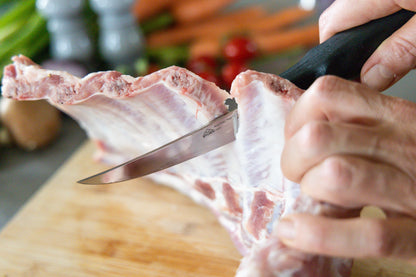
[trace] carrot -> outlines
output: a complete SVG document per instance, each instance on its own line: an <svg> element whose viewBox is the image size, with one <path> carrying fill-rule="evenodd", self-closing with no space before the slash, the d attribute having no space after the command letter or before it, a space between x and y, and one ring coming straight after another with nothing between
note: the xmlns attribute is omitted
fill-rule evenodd
<svg viewBox="0 0 416 277"><path fill-rule="evenodd" d="M264 54L276 53L284 51L297 46L311 46L319 43L319 28L317 24L306 26L293 29L276 33L258 34L251 37L253 41L258 47L260 51Z"/></svg>
<svg viewBox="0 0 416 277"><path fill-rule="evenodd" d="M264 54L272 54L284 51L297 46L311 46L318 43L319 38L318 31L318 26L314 24L304 27L299 27L288 30L282 30L275 32L263 34L262 33L258 34L249 33L248 35L258 47L260 52ZM222 43L222 37L204 37L195 40L190 44L189 51L190 58L193 58L201 56L219 57L221 55Z"/></svg>
<svg viewBox="0 0 416 277"><path fill-rule="evenodd" d="M135 17L138 21L142 21L150 18L167 9L175 0L136 0L133 5L132 8L132 12Z"/></svg>
<svg viewBox="0 0 416 277"><path fill-rule="evenodd" d="M171 6L171 11L177 23L183 24L200 21L209 17L215 14L223 8L236 0L202 0L196 1L192 0L190 1L181 1Z"/></svg>
<svg viewBox="0 0 416 277"><path fill-rule="evenodd" d="M219 57L221 53L221 45L220 40L222 40L217 38L218 37L215 37L211 38L201 38L194 41L190 44L189 52L190 58L191 59L202 56L217 57Z"/></svg>
<svg viewBox="0 0 416 277"><path fill-rule="evenodd" d="M195 24L180 26L150 34L147 38L147 45L150 47L157 47L168 46L186 43L202 35L209 37L218 36L239 30L243 30L249 21L264 16L265 12L261 7L251 7L228 14L224 15Z"/></svg>
<svg viewBox="0 0 416 277"><path fill-rule="evenodd" d="M306 10L301 8L296 6L297 7L290 7L277 12L265 17L258 20L253 21L248 25L247 30L253 32L267 32L285 27L301 21L312 15L314 11Z"/></svg>

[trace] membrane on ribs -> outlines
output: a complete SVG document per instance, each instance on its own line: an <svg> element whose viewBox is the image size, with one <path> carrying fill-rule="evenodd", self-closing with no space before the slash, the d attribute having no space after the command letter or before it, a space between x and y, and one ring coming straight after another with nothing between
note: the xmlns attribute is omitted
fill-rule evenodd
<svg viewBox="0 0 416 277"><path fill-rule="evenodd" d="M244 257L236 276L289 276L293 277L332 276L350 276L351 260L324 257L306 254L285 247L273 234L281 216L293 212L305 212L330 215L338 212L335 208L315 201L301 194L299 185L285 179L280 169L280 155L284 144L283 128L285 118L302 91L288 81L274 75L250 71L246 71L238 76L232 85L231 96L235 98L239 106L239 128L236 141L203 155L160 172L149 175L155 181L175 188L200 203L210 208L230 234L236 246ZM97 146L96 159L109 164L119 164L162 145L204 125L216 117L228 111L223 102L231 95L183 68L170 67L143 77L135 78L112 71L92 73L81 79L67 73L42 69L24 56L13 57L13 64L5 67L2 90L4 96L22 100L45 99L77 120Z"/></svg>

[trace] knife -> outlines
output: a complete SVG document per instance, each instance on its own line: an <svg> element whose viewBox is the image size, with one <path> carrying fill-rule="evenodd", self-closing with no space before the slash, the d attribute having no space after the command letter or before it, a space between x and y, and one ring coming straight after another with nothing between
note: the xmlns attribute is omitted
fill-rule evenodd
<svg viewBox="0 0 416 277"><path fill-rule="evenodd" d="M371 21L363 25L338 33L323 43L308 51L300 61L279 76L290 81L300 88L306 89L319 77L325 75L335 75L347 79L354 79L358 78L362 67L366 61L382 42L408 21L416 13L406 10L401 10L391 15ZM233 99L227 99L226 104L229 108L229 112L215 119L205 126L181 137L154 150L108 170L78 181L83 184L104 184L118 182L140 177L165 169L218 148L235 140L235 135L238 129L238 116L237 105Z"/></svg>

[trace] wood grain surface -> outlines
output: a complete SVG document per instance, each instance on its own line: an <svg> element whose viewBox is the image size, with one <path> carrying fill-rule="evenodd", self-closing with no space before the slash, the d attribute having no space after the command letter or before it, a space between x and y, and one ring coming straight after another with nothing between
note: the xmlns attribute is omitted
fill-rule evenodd
<svg viewBox="0 0 416 277"><path fill-rule="evenodd" d="M234 247L227 233L218 223L209 210L194 203L186 197L171 189L151 182L145 179L139 179L117 184L101 186L88 186L77 184L76 180L90 175L106 168L92 161L93 145L87 141L27 203L0 233L0 277L27 276L182 276L206 277L210 276L229 277L234 275L241 257ZM354 263L353 277L403 277L416 276L416 268L393 261L379 260L359 260Z"/></svg>

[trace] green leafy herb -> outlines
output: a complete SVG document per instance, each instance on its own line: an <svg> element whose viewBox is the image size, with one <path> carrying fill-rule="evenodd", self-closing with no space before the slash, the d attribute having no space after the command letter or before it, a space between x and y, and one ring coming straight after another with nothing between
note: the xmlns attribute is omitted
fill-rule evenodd
<svg viewBox="0 0 416 277"><path fill-rule="evenodd" d="M6 0L0 0L0 10L1 14L0 21L0 68L10 63L10 60L13 55L23 54L33 59L38 54L45 49L49 42L49 35L46 26L46 20L36 11L36 0L20 0L16 1ZM2 69L0 73L1 78Z"/></svg>

